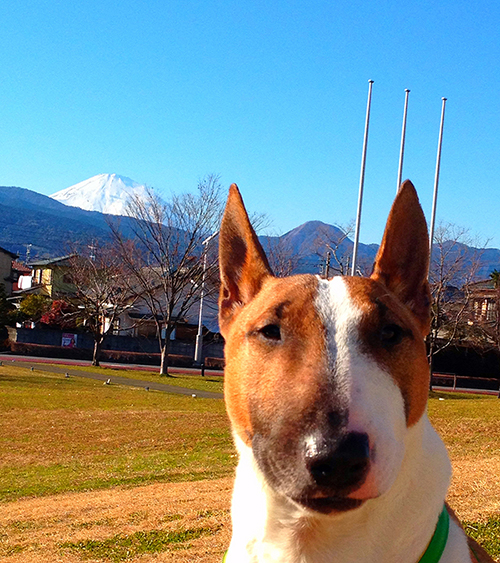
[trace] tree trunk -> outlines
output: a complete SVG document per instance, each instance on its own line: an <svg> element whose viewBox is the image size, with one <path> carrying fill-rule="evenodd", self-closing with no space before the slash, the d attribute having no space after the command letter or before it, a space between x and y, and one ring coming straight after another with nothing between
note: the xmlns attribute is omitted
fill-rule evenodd
<svg viewBox="0 0 500 563"><path fill-rule="evenodd" d="M428 356L429 370L429 391L433 391L432 379L433 373L433 362L434 354L435 336L432 330L429 334L429 352Z"/></svg>
<svg viewBox="0 0 500 563"><path fill-rule="evenodd" d="M165 339L161 343L161 356L160 371L160 375L168 375L168 368L169 364L168 360L168 356L170 348L170 337L172 330L171 328L166 330Z"/></svg>
<svg viewBox="0 0 500 563"><path fill-rule="evenodd" d="M100 359L102 343L102 338L98 338L94 340L94 344L93 355L92 366L100 366Z"/></svg>

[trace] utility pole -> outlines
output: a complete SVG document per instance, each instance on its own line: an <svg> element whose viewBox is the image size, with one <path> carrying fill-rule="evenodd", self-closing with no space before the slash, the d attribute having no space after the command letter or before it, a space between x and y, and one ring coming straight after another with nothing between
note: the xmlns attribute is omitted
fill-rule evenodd
<svg viewBox="0 0 500 563"><path fill-rule="evenodd" d="M96 243L97 242L93 241L92 242L88 247L90 251L90 253L89 257L91 261L95 261L96 257L95 253L97 248Z"/></svg>
<svg viewBox="0 0 500 563"><path fill-rule="evenodd" d="M330 266L331 256L331 252L329 251L328 250L326 258L325 271L325 279L329 279Z"/></svg>
<svg viewBox="0 0 500 563"><path fill-rule="evenodd" d="M31 251L32 245L30 242L29 244L25 245L27 246L26 255L25 264L27 264L29 263Z"/></svg>

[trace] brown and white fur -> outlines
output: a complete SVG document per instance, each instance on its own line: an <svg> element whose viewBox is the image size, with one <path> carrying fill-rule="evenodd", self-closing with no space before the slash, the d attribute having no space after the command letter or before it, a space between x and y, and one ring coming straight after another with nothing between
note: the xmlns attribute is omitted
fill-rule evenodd
<svg viewBox="0 0 500 563"><path fill-rule="evenodd" d="M429 378L424 339L429 330L430 298L427 277L429 256L427 226L413 185L408 180L402 185L392 208L371 277L335 277L326 281L310 274L279 278L273 277L266 256L252 228L236 185L232 185L220 232L220 265L221 271L220 328L226 342L225 398L239 457L232 504L233 533L226 563L418 563L432 536L446 496L451 470L446 448L430 424L426 412ZM476 545L474 549L481 559L476 559L458 522L451 520L449 538L440 563L467 563L492 560Z"/></svg>

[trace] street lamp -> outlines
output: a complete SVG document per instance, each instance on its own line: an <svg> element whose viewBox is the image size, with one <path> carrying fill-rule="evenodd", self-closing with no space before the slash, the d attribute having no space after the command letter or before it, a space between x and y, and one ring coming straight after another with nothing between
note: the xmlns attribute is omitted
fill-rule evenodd
<svg viewBox="0 0 500 563"><path fill-rule="evenodd" d="M207 252L208 244L220 233L217 231L201 242L204 248L203 249L203 268L201 288L199 310L198 331L196 337L194 360L195 364L201 365L203 341L203 331L202 333L203 326L202 322L203 312L203 305L205 285L205 279L207 263Z"/></svg>

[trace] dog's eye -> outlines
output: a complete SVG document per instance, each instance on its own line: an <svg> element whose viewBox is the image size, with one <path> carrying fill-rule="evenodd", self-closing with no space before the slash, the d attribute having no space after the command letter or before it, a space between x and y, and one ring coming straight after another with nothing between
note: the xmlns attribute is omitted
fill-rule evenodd
<svg viewBox="0 0 500 563"><path fill-rule="evenodd" d="M281 340L281 331L279 326L275 324L268 324L257 331L265 338L272 341L277 341Z"/></svg>
<svg viewBox="0 0 500 563"><path fill-rule="evenodd" d="M383 344L389 346L393 346L399 344L403 338L404 334L404 330L398 325L394 324L390 324L383 327L380 333L380 338Z"/></svg>

